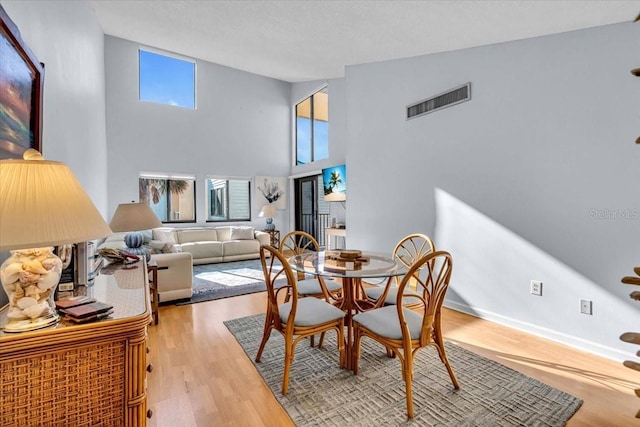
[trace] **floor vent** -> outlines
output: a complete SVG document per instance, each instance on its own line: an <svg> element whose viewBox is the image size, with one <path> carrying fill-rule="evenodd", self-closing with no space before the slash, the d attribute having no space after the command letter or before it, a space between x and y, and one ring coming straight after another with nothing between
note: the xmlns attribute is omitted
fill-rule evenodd
<svg viewBox="0 0 640 427"><path fill-rule="evenodd" d="M446 92L424 100L420 101L417 103L407 106L407 119L418 117L430 113L470 100L471 96L470 91L471 82L465 84L452 89Z"/></svg>

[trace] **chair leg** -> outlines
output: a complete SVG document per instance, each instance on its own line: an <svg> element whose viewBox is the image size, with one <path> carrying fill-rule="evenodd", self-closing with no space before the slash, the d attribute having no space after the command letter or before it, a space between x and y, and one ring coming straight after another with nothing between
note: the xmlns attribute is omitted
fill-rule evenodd
<svg viewBox="0 0 640 427"><path fill-rule="evenodd" d="M440 358L442 362L445 366L448 372L453 384L455 389L460 389L459 383L451 366L446 355L446 351L442 334L439 321L439 317L436 321L434 333L434 342L438 352Z"/></svg>
<svg viewBox="0 0 640 427"><path fill-rule="evenodd" d="M271 313L267 312L265 320L264 330L262 340L257 354L255 360L256 362L260 362L261 357L265 346L271 334L272 327L273 327L271 319Z"/></svg>
<svg viewBox="0 0 640 427"><path fill-rule="evenodd" d="M322 332L320 336L320 339L318 344L318 348L322 348L322 347L324 340L325 336L325 332Z"/></svg>
<svg viewBox="0 0 640 427"><path fill-rule="evenodd" d="M285 362L283 375L283 379L282 394L285 395L288 393L288 388L290 369L293 359L293 345L291 337L285 337Z"/></svg>
<svg viewBox="0 0 640 427"><path fill-rule="evenodd" d="M405 382L406 393L406 397L407 413L409 419L414 419L414 412L412 394L413 367L413 356L410 351L408 355L405 351L404 359L403 368L403 378Z"/></svg>
<svg viewBox="0 0 640 427"><path fill-rule="evenodd" d="M341 319L337 327L337 339L339 354L340 368L344 368L346 365L346 357L345 344L344 335L343 322Z"/></svg>

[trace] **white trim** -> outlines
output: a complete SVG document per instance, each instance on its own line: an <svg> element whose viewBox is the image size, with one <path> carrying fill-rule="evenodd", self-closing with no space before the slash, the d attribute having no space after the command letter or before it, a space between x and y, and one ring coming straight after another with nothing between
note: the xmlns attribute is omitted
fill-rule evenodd
<svg viewBox="0 0 640 427"><path fill-rule="evenodd" d="M205 180L208 179L213 179L234 180L242 180L251 182L252 181L252 177L238 176L215 175L205 175Z"/></svg>
<svg viewBox="0 0 640 427"><path fill-rule="evenodd" d="M170 173L164 172L162 173L156 172L140 171L139 174L139 178L148 178L171 179L187 179L196 180L197 178L196 174L176 173Z"/></svg>
<svg viewBox="0 0 640 427"><path fill-rule="evenodd" d="M633 352L627 353L615 348L610 347L597 343L573 336L507 317L491 312L456 302L445 300L443 305L448 308L457 311L479 318L494 322L514 329L528 333L593 354L620 362L636 357Z"/></svg>
<svg viewBox="0 0 640 427"><path fill-rule="evenodd" d="M317 170L302 172L294 175L290 175L287 177L291 180L305 177L312 176L321 175L323 170L319 169L321 170Z"/></svg>

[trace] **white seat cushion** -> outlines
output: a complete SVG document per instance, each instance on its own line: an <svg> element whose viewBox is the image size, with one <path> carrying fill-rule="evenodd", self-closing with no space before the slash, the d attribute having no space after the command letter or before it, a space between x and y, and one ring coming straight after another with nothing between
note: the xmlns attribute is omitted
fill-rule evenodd
<svg viewBox="0 0 640 427"><path fill-rule="evenodd" d="M353 317L353 321L359 323L376 334L391 339L402 339L402 333L398 316L397 307L393 305L360 313ZM420 337L422 325L422 316L407 308L403 308L404 313L410 333L411 339L417 339Z"/></svg>
<svg viewBox="0 0 640 427"><path fill-rule="evenodd" d="M317 278L311 278L309 279L299 280L297 283L298 295L314 295L322 293L319 281ZM327 289L329 293L335 292L342 289L342 285L334 280L325 280L325 284Z"/></svg>
<svg viewBox="0 0 640 427"><path fill-rule="evenodd" d="M336 307L320 299L312 297L298 299L297 309L294 324L296 326L305 327L317 325L325 323L345 317L344 312ZM287 302L279 306L279 314L281 322L286 323L291 309L291 302Z"/></svg>
<svg viewBox="0 0 640 427"><path fill-rule="evenodd" d="M386 286L376 286L374 287L369 287L365 288L365 292L368 297L372 299L377 301L382 295ZM398 288L394 286L389 291L385 299L384 304L387 305L395 305L397 300L397 294ZM404 304L409 305L421 302L418 298L413 298L406 296L404 298ZM409 293L419 295L415 292L410 290L405 289L405 293Z"/></svg>

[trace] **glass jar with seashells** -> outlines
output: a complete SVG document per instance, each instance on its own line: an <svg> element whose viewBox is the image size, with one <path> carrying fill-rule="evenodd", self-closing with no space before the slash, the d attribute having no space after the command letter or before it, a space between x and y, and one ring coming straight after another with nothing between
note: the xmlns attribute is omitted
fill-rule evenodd
<svg viewBox="0 0 640 427"><path fill-rule="evenodd" d="M54 293L59 281L62 269L62 262L53 252L53 247L12 250L11 255L0 267L0 280L9 300L9 305L7 316L9 323L3 328L6 332L28 330L46 326L58 321L58 316L55 309Z"/></svg>

